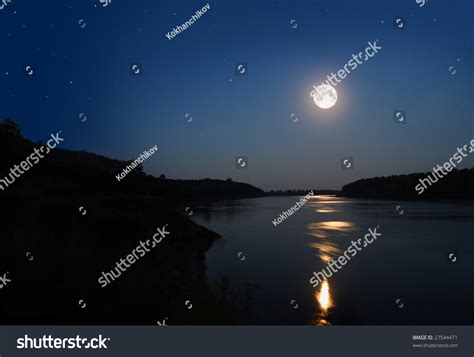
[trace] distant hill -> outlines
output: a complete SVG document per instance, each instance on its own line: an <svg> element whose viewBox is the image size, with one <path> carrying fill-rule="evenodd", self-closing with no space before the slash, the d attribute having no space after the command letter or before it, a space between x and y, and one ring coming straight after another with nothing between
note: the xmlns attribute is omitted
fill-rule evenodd
<svg viewBox="0 0 474 357"><path fill-rule="evenodd" d="M430 173L417 173L406 175L399 175L384 177L378 177L359 180L343 186L340 195L348 197L369 198L394 199L420 200L433 199L466 200L474 200L474 168L470 169L454 170L450 172L445 176L426 188L422 194L418 194L415 188L420 182L420 179L426 178Z"/></svg>
<svg viewBox="0 0 474 357"><path fill-rule="evenodd" d="M135 157L128 161L111 159L100 155L83 151L74 151L62 149L59 145L31 171L47 171L53 169L56 175L37 175L36 182L49 183L55 182L55 189L59 190L71 185L75 182L81 182L84 194L90 194L96 192L98 188L107 192L142 194L157 196L174 200L223 199L233 199L265 196L264 191L249 184L236 182L231 179L221 180L207 178L199 180L166 179L163 174L160 179L144 173L141 165L132 170L126 177L119 182L115 176L123 170ZM22 136L18 125L10 120L0 121L0 153L0 178L8 174L10 168L24 159L33 152L34 148L39 148L43 144L32 142ZM30 175L25 175L16 181L12 186L21 185L21 181L28 180Z"/></svg>
<svg viewBox="0 0 474 357"><path fill-rule="evenodd" d="M234 182L230 179L224 180L212 179L208 178L195 180L169 179L163 177L157 178L150 175L146 175L140 165L124 178L120 183L135 193L139 193L157 195L164 198L170 198L182 200L214 199L235 199L242 198L259 197L264 195L264 191L249 184L245 183ZM83 151L78 152L60 149L55 149L51 157L52 161L59 162L85 170L96 170L108 173L113 180L116 181L115 175L122 171L134 158L129 161L116 160Z"/></svg>

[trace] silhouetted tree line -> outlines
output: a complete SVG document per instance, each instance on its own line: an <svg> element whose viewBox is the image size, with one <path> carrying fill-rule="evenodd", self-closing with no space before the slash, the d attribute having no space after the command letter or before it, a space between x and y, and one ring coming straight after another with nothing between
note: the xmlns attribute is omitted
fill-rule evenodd
<svg viewBox="0 0 474 357"><path fill-rule="evenodd" d="M362 179L346 185L342 189L340 195L348 197L395 199L419 200L430 199L474 200L474 168L459 170L455 169L432 185L427 187L420 196L415 190L415 186L419 184L421 179L426 178L429 174L434 175L433 173L417 173L406 175L397 175L385 177L378 177L366 179Z"/></svg>
<svg viewBox="0 0 474 357"><path fill-rule="evenodd" d="M267 196L302 196L308 194L312 190L314 195L335 195L340 193L340 191L336 190L320 190L312 189L314 190L308 189L303 190L301 189L292 189L294 190L288 189L290 190L270 190L269 192L265 192Z"/></svg>

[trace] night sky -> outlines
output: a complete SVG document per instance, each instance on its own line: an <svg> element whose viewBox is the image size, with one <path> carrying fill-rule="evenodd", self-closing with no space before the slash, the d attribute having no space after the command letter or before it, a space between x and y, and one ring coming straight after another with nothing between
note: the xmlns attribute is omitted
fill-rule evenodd
<svg viewBox="0 0 474 357"><path fill-rule="evenodd" d="M133 159L156 144L160 151L144 163L146 173L182 179L216 178L247 182L265 189L310 188L335 189L360 178L426 171L448 160L455 151L473 138L473 47L473 1L429 1L421 8L415 0L391 1L254 1L198 1L114 0L105 8L98 0L40 1L12 0L0 13L0 118L10 118L21 125L24 136L37 142L62 129L63 139L62 148L87 151L118 159ZM337 87L338 101L332 109L322 110L315 105L308 93L331 73L340 69L356 54L377 38L382 50L347 76ZM211 8L191 26L170 40L164 35L185 22L208 2ZM399 124L393 120L394 109L407 112L407 124ZM341 170L341 157L354 157L354 170ZM248 156L248 169L236 169L235 156ZM246 75L236 75L236 63L248 64ZM394 17L404 17L404 29L394 28ZM129 68L134 64L140 65L140 75L134 75ZM460 167L472 167L474 162L469 156ZM29 64L35 72L30 77L24 70ZM80 120L83 112L87 120Z"/></svg>

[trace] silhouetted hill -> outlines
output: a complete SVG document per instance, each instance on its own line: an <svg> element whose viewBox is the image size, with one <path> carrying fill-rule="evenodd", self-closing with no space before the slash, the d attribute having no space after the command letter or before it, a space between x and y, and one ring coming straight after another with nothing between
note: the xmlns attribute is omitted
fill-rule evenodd
<svg viewBox="0 0 474 357"><path fill-rule="evenodd" d="M47 156L42 161L39 170L47 171L44 166L54 167L60 169L54 176L50 175L38 176L36 179L43 183L55 181L58 190L63 186L67 186L71 176L77 176L81 181L85 192L90 193L96 192L99 185L94 181L97 180L106 185L106 192L142 194L182 200L209 199L228 199L258 197L265 195L264 191L249 184L234 182L230 179L224 180L211 179L189 180L158 178L145 174L141 165L134 169L123 179L119 183L116 177L134 158L129 161L112 159L99 155L82 151L74 151L62 149L58 146ZM0 178L7 174L12 165L17 164L31 154L35 148L39 148L42 144L32 142L22 137L18 126L13 121L2 121L0 129L0 144L5 149L0 157ZM12 153L11 147L15 148Z"/></svg>
<svg viewBox="0 0 474 357"><path fill-rule="evenodd" d="M51 160L67 163L83 167L85 169L95 169L103 171L107 173L113 174L123 169L128 161L111 159L100 155L83 151L74 151L58 148L54 150Z"/></svg>
<svg viewBox="0 0 474 357"><path fill-rule="evenodd" d="M135 193L158 195L164 198L170 198L184 200L209 199L233 199L242 198L259 197L264 195L264 191L249 184L245 183L234 182L229 179L225 180L212 179L208 178L197 180L189 180L158 178L145 174L141 165L125 177L120 183L127 187L127 189ZM111 179L117 181L115 176L123 170L133 159L129 161L116 160L83 151L78 152L60 149L55 149L51 156L51 160L63 163L81 170L89 170L94 169L110 174Z"/></svg>
<svg viewBox="0 0 474 357"><path fill-rule="evenodd" d="M442 178L430 185L425 182L426 189L420 194L414 189L420 183L420 179L424 179L429 175L434 173L417 173L406 175L399 175L384 177L378 177L359 180L343 186L340 195L348 197L369 198L398 199L416 200L435 199L470 200L474 199L474 168L459 170L455 169Z"/></svg>
<svg viewBox="0 0 474 357"><path fill-rule="evenodd" d="M225 302L212 294L206 279L204 260L205 253L219 235L191 221L184 213L180 201L207 196L215 198L248 197L264 192L249 185L218 180L197 180L193 181L160 179L145 175L140 167L134 168L120 183L115 176L128 163L85 152L75 152L57 148L14 180L9 186L0 191L0 214L2 218L0 229L0 275L8 271L11 282L0 291L0 324L154 324L168 317L167 324L200 323L235 323L234 315ZM8 120L0 122L0 180L10 174L10 169L23 161L43 145L23 138L17 123ZM140 242L149 239L164 225L171 234L153 250L123 273L118 280L103 288L97 282L102 273L112 270L120 259L126 257ZM189 310L183 305L187 299L192 299L193 309ZM84 300L88 306L82 310L79 306L79 300Z"/></svg>

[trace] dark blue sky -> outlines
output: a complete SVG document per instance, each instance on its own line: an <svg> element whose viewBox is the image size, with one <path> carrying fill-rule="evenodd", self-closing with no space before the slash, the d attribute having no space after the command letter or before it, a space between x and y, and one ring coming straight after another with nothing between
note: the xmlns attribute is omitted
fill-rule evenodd
<svg viewBox="0 0 474 357"><path fill-rule="evenodd" d="M446 2L430 0L421 8L414 0L392 1L209 1L210 9L190 27L169 41L165 34L189 19L206 1L113 0L106 8L98 0L40 1L13 0L0 13L0 118L9 117L21 124L24 136L41 141L61 129L64 137L63 148L88 151L119 159L134 159L141 152L156 144L160 152L144 163L145 171L154 175L164 174L171 178L231 178L267 189L305 188L338 188L359 178L425 171L446 160L473 137L473 45L473 2L469 0ZM309 95L313 84L320 84L327 75L342 68L352 56L377 39L382 50L351 73L336 88L339 98L334 108L326 110L317 108ZM407 111L407 125L394 123L393 109ZM234 158L239 155L249 156L248 169L235 169ZM340 159L347 156L354 157L354 170L341 171ZM248 75L236 77L234 67L237 62L248 63ZM405 18L405 30L396 30L392 24L397 15ZM142 65L142 75L132 76L129 68L134 62ZM25 75L25 65L32 65L35 72L32 77ZM470 156L461 166L470 168L474 163ZM78 117L81 112L87 115L85 123ZM456 74L449 74L449 66L454 66ZM291 113L295 113L299 121L292 122ZM186 120L185 113L191 113L192 122ZM295 30L290 23L292 19L298 24ZM82 19L86 24L83 29L78 22Z"/></svg>

